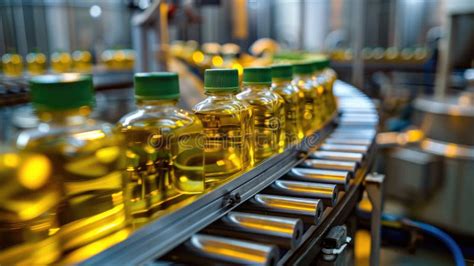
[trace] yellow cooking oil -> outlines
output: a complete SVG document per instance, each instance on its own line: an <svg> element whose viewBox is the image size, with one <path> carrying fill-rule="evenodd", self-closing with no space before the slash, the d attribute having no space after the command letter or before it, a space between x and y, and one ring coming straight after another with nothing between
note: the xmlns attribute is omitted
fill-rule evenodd
<svg viewBox="0 0 474 266"><path fill-rule="evenodd" d="M202 63L201 64L202 67L209 68L218 68L223 67L224 60L223 59L220 55L221 51L221 45L218 43L210 42L212 43L204 43L202 46L202 50L204 54L204 58Z"/></svg>
<svg viewBox="0 0 474 266"><path fill-rule="evenodd" d="M318 129L321 123L320 118L318 107L318 93L314 87L314 83L312 78L313 68L312 62L304 61L305 62L300 62L293 65L293 69L294 75L293 84L299 88L303 92L304 96L303 126L303 130L306 136L311 135L314 131Z"/></svg>
<svg viewBox="0 0 474 266"><path fill-rule="evenodd" d="M254 165L253 151L255 139L253 133L253 116L252 109L246 102L238 100L235 95L239 89L238 69L207 69L205 73L204 85L206 93L209 96L204 100L193 107L193 110L203 124L204 140L204 167L206 187L214 187L231 176L244 170Z"/></svg>
<svg viewBox="0 0 474 266"><path fill-rule="evenodd" d="M67 52L63 52L59 51L57 52L53 52L50 57L51 70L56 73L63 73L70 72L72 68L72 59L71 55Z"/></svg>
<svg viewBox="0 0 474 266"><path fill-rule="evenodd" d="M249 68L244 68L243 81L243 87L242 92L237 95L237 99L247 102L252 108L254 115L255 145L254 150L254 156L256 163L275 154L280 153L284 150L285 146L286 113L285 112L284 100L278 93L271 91L271 68L267 67L253 67Z"/></svg>
<svg viewBox="0 0 474 266"><path fill-rule="evenodd" d="M203 151L203 130L201 122L195 115L179 108L177 104L180 95L178 75L176 73L156 72L154 73L139 73L135 75L135 97L137 101L138 109L122 118L117 125L118 130L123 134L127 147L127 165L126 172L128 183L126 191L130 196L133 222L138 223L146 219L147 215L152 215L162 202L178 194L195 194L204 192L204 177L203 168L204 164Z"/></svg>
<svg viewBox="0 0 474 266"><path fill-rule="evenodd" d="M72 53L72 55L73 67L74 71L81 73L88 73L92 72L93 65L92 62L92 56L90 52L85 50L77 50Z"/></svg>
<svg viewBox="0 0 474 266"><path fill-rule="evenodd" d="M331 112L332 113L333 113L337 110L337 106L336 99L334 93L334 83L336 82L337 78L337 74L334 70L334 69L330 68L330 62L329 58L325 57L322 61L323 61L323 69L322 74L326 77L327 83L328 98L329 108Z"/></svg>
<svg viewBox="0 0 474 266"><path fill-rule="evenodd" d="M322 126L329 117L330 115L330 110L328 109L327 98L327 81L326 77L322 73L324 66L323 62L319 59L312 61L313 71L312 76L314 89L316 90L318 97L316 102L317 104L317 110L319 110L318 114L319 126Z"/></svg>
<svg viewBox="0 0 474 266"><path fill-rule="evenodd" d="M91 107L93 100L93 88L91 75L68 74L37 76L30 79L31 98L40 122L38 128L22 132L17 139L17 148L28 151L35 151L46 155L52 162L52 176L61 181L62 197L57 212L61 245L64 251L68 252L124 229L128 221L124 203L123 186L124 151L122 138L119 134L115 134L113 125L90 119Z"/></svg>
<svg viewBox="0 0 474 266"><path fill-rule="evenodd" d="M23 71L23 59L21 55L20 54L12 53L7 53L2 56L2 65L3 71L5 76L10 77L19 77L22 75Z"/></svg>
<svg viewBox="0 0 474 266"><path fill-rule="evenodd" d="M299 143L304 138L303 123L304 104L300 104L304 102L304 95L297 87L292 84L293 74L292 66L288 64L282 64L280 65L275 65L271 67L272 79L272 90L284 99L284 105L286 113L286 130L285 128L286 142L287 146L291 146Z"/></svg>
<svg viewBox="0 0 474 266"><path fill-rule="evenodd" d="M59 184L53 175L53 167L49 159L44 155L33 153L15 151L11 149L3 149L0 153L0 265L41 265L54 263L61 256L61 251L57 236L58 226L55 214L62 195Z"/></svg>
<svg viewBox="0 0 474 266"><path fill-rule="evenodd" d="M31 75L41 75L45 73L46 73L47 68L46 66L47 62L47 58L45 54L37 52L32 52L34 53L28 53L26 57L28 73Z"/></svg>

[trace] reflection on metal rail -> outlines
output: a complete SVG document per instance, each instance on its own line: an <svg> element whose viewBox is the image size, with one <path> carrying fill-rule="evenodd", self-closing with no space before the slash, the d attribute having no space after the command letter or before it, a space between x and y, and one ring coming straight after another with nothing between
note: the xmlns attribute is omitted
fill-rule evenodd
<svg viewBox="0 0 474 266"><path fill-rule="evenodd" d="M173 252L164 257L163 261L171 261L179 263L194 264L198 262L202 265L217 265L228 264L251 265L273 265L278 260L279 254L278 248L273 245L258 244L254 242L245 241L201 234L196 234L186 242Z"/></svg>
<svg viewBox="0 0 474 266"><path fill-rule="evenodd" d="M292 218L241 212L230 212L220 220L205 228L203 232L210 234L247 240L257 241L258 242L268 244L273 244L286 249L295 248L300 241L303 233L303 224L301 220L296 218Z"/></svg>
<svg viewBox="0 0 474 266"><path fill-rule="evenodd" d="M252 198L240 206L239 205L239 210L261 213L277 214L281 216L297 218L302 219L304 223L311 224L318 224L323 212L323 202L319 199L312 199L295 197L264 194L257 194Z"/></svg>
<svg viewBox="0 0 474 266"><path fill-rule="evenodd" d="M287 176L292 179L304 181L308 181L320 183L331 184L335 184L339 189L343 190L347 190L349 186L350 177L351 177L350 173L346 171L327 170L319 169L297 168L293 168L288 174Z"/></svg>
<svg viewBox="0 0 474 266"><path fill-rule="evenodd" d="M338 189L336 185L332 184L328 184L308 182L294 181L280 180L276 180L271 186L264 190L264 193L274 194L281 195L292 195L294 196L321 199L326 206L334 206L337 201L337 197Z"/></svg>

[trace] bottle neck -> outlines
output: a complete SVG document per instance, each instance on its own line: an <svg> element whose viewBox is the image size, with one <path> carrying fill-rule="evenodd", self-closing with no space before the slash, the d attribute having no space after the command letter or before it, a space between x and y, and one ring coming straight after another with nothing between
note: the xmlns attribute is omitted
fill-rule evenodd
<svg viewBox="0 0 474 266"><path fill-rule="evenodd" d="M167 107L172 107L177 105L178 101L177 99L170 99L154 100L150 100L140 99L136 101L137 106L140 108L147 109L151 109Z"/></svg>
<svg viewBox="0 0 474 266"><path fill-rule="evenodd" d="M251 84L244 84L244 87L245 89L249 89L253 91L260 91L268 89L270 89L270 86L272 85L266 84L255 84L249 83Z"/></svg>
<svg viewBox="0 0 474 266"><path fill-rule="evenodd" d="M310 73L306 73L302 74L295 74L294 76L294 80L307 80L312 78L312 74Z"/></svg>
<svg viewBox="0 0 474 266"><path fill-rule="evenodd" d="M322 71L323 70L318 70L314 71L312 75L316 77L320 75L321 75Z"/></svg>
<svg viewBox="0 0 474 266"><path fill-rule="evenodd" d="M235 98L235 93L236 95L237 91L231 91L225 90L227 91L206 91L205 94L209 96L207 97L217 100L227 100Z"/></svg>
<svg viewBox="0 0 474 266"><path fill-rule="evenodd" d="M277 79L279 78L275 79L275 77L272 81L272 85L276 87L281 87L290 85L292 80L290 79Z"/></svg>
<svg viewBox="0 0 474 266"><path fill-rule="evenodd" d="M83 106L81 107L72 109L64 110L38 110L37 113L40 122L45 123L67 125L79 125L85 123L89 117L92 110L90 106Z"/></svg>

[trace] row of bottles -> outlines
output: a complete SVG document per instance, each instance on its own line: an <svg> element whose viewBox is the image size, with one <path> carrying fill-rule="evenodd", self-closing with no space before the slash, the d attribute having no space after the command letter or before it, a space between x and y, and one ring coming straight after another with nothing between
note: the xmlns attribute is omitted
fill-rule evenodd
<svg viewBox="0 0 474 266"><path fill-rule="evenodd" d="M171 44L170 51L172 56L199 70L203 74L205 69L214 68L226 68L237 69L240 77L242 76L244 67L259 65L266 65L270 61L259 57L255 57L242 51L239 45L232 43L218 44L220 43L205 43L200 46L197 42L193 40L186 41L188 42L178 41Z"/></svg>
<svg viewBox="0 0 474 266"><path fill-rule="evenodd" d="M336 109L331 86L337 77L324 61L244 69L242 88L239 83L238 71L234 69L210 69L205 72L204 84L207 98L193 107L192 112L180 109L177 105L180 95L178 75L174 73L137 73L134 79L137 110L124 116L115 126L89 118L94 103L91 75L72 74L50 75L33 77L30 82L31 100L41 123L38 128L21 132L16 141L17 151L2 152L0 156L0 219L0 264L39 264L56 262L73 263L80 261L126 238L132 230L153 219L167 199L175 195L202 193L248 169L262 160L283 151L285 147L297 144L323 124Z"/></svg>
<svg viewBox="0 0 474 266"><path fill-rule="evenodd" d="M423 63L430 58L430 51L427 47L409 48L405 48L401 49L396 47L390 47L386 48L378 47L374 48L366 47L361 50L361 55L364 60L368 61L379 62L402 63ZM331 59L337 61L345 61L352 60L354 54L352 49L336 49L331 52Z"/></svg>
<svg viewBox="0 0 474 266"><path fill-rule="evenodd" d="M66 52L55 52L51 54L50 63L51 71L57 73L62 73L69 72L72 70L83 73L87 73L92 71L92 56L90 52L86 51L75 51L71 54ZM6 54L2 56L2 67L5 76L14 77L20 77L23 73L24 64L22 56L18 54ZM27 70L28 74L33 75L41 75L46 73L48 69L47 66L47 58L45 54L37 52L27 54L26 58Z"/></svg>
<svg viewBox="0 0 474 266"><path fill-rule="evenodd" d="M50 61L50 67L52 72L57 73L66 73L72 71L83 73L88 73L92 72L93 66L93 61L92 54L88 51L83 51L79 50L72 53L64 52L55 52L51 54ZM124 50L105 50L101 55L100 59L106 69L113 70L129 70L133 69L135 58L133 50ZM10 77L21 77L24 69L24 62L21 55L12 53L2 55L1 62L4 75ZM26 69L29 75L43 75L48 71L47 58L45 54L37 52L27 54L26 59Z"/></svg>

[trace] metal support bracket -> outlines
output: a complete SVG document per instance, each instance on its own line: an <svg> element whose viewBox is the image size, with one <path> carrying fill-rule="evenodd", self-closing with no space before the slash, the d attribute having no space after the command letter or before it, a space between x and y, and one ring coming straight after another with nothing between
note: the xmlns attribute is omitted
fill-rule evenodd
<svg viewBox="0 0 474 266"><path fill-rule="evenodd" d="M348 244L352 241L352 238L350 237L346 237L345 242L345 243L338 248L333 249L323 248L321 250L324 255L323 256L324 259L328 261L334 260L335 259L337 255L341 254L345 249Z"/></svg>
<svg viewBox="0 0 474 266"><path fill-rule="evenodd" d="M371 219L371 237L370 260L370 266L378 266L380 257L381 235L381 218L383 203L383 184L385 177L384 175L376 173L371 173L366 176L364 183L368 196L372 206Z"/></svg>

